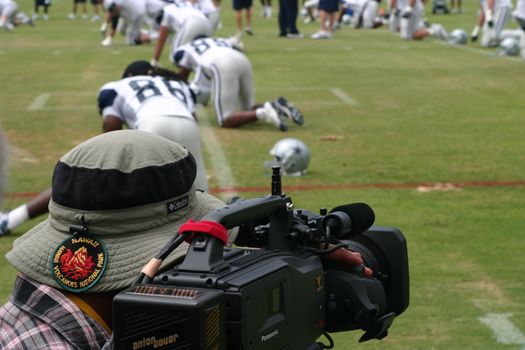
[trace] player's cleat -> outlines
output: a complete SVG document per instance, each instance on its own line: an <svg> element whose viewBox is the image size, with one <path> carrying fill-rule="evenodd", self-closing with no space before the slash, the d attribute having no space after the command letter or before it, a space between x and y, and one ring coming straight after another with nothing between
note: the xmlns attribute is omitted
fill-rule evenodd
<svg viewBox="0 0 525 350"><path fill-rule="evenodd" d="M301 33L287 33L286 36L287 38L292 39L301 39L303 38L303 34Z"/></svg>
<svg viewBox="0 0 525 350"><path fill-rule="evenodd" d="M0 236L2 236L6 235L10 233L10 231L8 228L8 213L2 212L0 212Z"/></svg>
<svg viewBox="0 0 525 350"><path fill-rule="evenodd" d="M251 36L253 35L253 31L252 31L251 27L246 27L245 30L246 33Z"/></svg>
<svg viewBox="0 0 525 350"><path fill-rule="evenodd" d="M273 104L275 109L279 112L283 114L288 118L292 120L295 124L301 125L304 124L304 118L302 114L296 107L291 104L290 105L284 97L279 97Z"/></svg>
<svg viewBox="0 0 525 350"><path fill-rule="evenodd" d="M269 102L269 101L264 103L263 107L265 111L265 120L269 122L274 124L276 126L282 131L287 131L288 129L287 118L284 114L279 112L276 107L276 102Z"/></svg>
<svg viewBox="0 0 525 350"><path fill-rule="evenodd" d="M76 15L72 13L71 13L69 14L68 15L68 19L72 20L76 19Z"/></svg>
<svg viewBox="0 0 525 350"><path fill-rule="evenodd" d="M100 16L98 15L94 15L91 19L92 22L96 22L96 21L100 20Z"/></svg>
<svg viewBox="0 0 525 350"><path fill-rule="evenodd" d="M111 36L107 36L101 43L101 45L107 47L107 46L111 46L112 44L112 40Z"/></svg>
<svg viewBox="0 0 525 350"><path fill-rule="evenodd" d="M228 40L234 48L240 51L243 51L244 49L244 45L241 39L242 37L242 32L238 32L238 33L230 37Z"/></svg>
<svg viewBox="0 0 525 350"><path fill-rule="evenodd" d="M329 39L333 36L332 35L330 32L322 30L319 31L311 35L311 38L314 39Z"/></svg>

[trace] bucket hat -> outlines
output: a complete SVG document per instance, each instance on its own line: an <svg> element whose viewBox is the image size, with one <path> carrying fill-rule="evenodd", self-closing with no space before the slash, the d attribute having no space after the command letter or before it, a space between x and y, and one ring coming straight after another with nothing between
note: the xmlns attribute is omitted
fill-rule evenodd
<svg viewBox="0 0 525 350"><path fill-rule="evenodd" d="M104 292L121 290L131 285L144 265L178 232L179 226L191 218L198 220L207 213L225 205L222 201L204 192L195 191L193 184L196 174L196 164L194 158L183 146L151 133L135 130L121 130L102 134L85 141L60 158L54 169L52 183L52 198L49 204L49 214L48 218L15 240L11 251L6 254L6 258L17 270L35 281L72 292ZM161 268L173 262L187 251L188 245L184 242L164 262Z"/></svg>

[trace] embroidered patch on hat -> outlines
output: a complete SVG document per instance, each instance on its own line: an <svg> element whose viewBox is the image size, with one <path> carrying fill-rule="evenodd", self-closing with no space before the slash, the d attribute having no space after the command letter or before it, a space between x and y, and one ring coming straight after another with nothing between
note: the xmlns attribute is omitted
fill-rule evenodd
<svg viewBox="0 0 525 350"><path fill-rule="evenodd" d="M187 207L189 202L188 196L187 195L183 197L173 201L167 203L167 214L171 214L179 210Z"/></svg>
<svg viewBox="0 0 525 350"><path fill-rule="evenodd" d="M108 256L107 250L103 241L92 235L84 234L77 234L62 241L57 248L51 258L51 274L60 287L71 292L83 292L93 287L105 273Z"/></svg>

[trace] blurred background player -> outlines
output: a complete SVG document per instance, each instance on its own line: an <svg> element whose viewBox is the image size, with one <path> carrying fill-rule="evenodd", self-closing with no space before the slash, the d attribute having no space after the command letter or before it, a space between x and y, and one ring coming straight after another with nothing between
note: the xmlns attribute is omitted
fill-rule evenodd
<svg viewBox="0 0 525 350"><path fill-rule="evenodd" d="M34 3L34 12L31 17L33 21L39 18L39 11L40 7L43 7L43 19L47 21L49 18L49 8L51 5L52 1L50 0L35 0Z"/></svg>
<svg viewBox="0 0 525 350"><path fill-rule="evenodd" d="M0 29L4 29L8 31L12 30L17 26L21 25L26 24L33 26L33 22L31 18L24 13L25 12L18 11L18 4L13 0L0 0Z"/></svg>
<svg viewBox="0 0 525 350"><path fill-rule="evenodd" d="M165 43L168 39L170 33L176 33L176 37L172 39L172 48L170 54L170 58L173 52L175 52L179 46L191 41L200 35L211 36L213 31L210 23L204 14L196 8L189 2L181 1L169 5L164 8L162 19L160 23L159 37L153 53L153 57L151 61L152 65L157 65L162 53Z"/></svg>
<svg viewBox="0 0 525 350"><path fill-rule="evenodd" d="M506 38L511 38L519 42L522 40L523 33L525 28L525 0L518 0L516 4L516 8L512 15L518 26L518 29L502 29L500 37L500 46ZM524 46L520 44L520 47Z"/></svg>
<svg viewBox="0 0 525 350"><path fill-rule="evenodd" d="M481 27L481 37L480 44L484 47L497 47L502 39L501 36L503 30L511 17L512 8L512 4L511 0L481 0L480 5L480 9L477 23L470 38L475 42Z"/></svg>
<svg viewBox="0 0 525 350"><path fill-rule="evenodd" d="M73 3L72 12L68 14L68 18L72 20L76 19L78 8L79 7L81 7L82 13L82 17L85 21L88 17L87 12L87 8L86 4L87 0L73 0Z"/></svg>
<svg viewBox="0 0 525 350"><path fill-rule="evenodd" d="M150 29L148 34L151 41L158 39L160 29L160 25L164 11L164 7L165 7L169 4L162 0L145 0L146 11L146 15L144 19L145 22Z"/></svg>
<svg viewBox="0 0 525 350"><path fill-rule="evenodd" d="M319 31L311 35L311 39L330 39L333 34L336 14L338 13L339 7L339 0L319 0L318 11L321 28Z"/></svg>
<svg viewBox="0 0 525 350"><path fill-rule="evenodd" d="M389 2L388 7L389 5L389 9L388 20L389 30L392 32L399 32L400 28L400 18L401 10L400 5L402 4L396 0L388 0Z"/></svg>
<svg viewBox="0 0 525 350"><path fill-rule="evenodd" d="M280 37L285 37L293 39L302 38L302 36L299 32L296 25L298 13L298 0L279 0L279 9L278 20L280 33L279 34Z"/></svg>
<svg viewBox="0 0 525 350"><path fill-rule="evenodd" d="M207 18L210 23L212 30L214 31L218 29L220 25L220 7L215 4L213 0L197 0L196 6ZM185 0L190 2L193 0Z"/></svg>
<svg viewBox="0 0 525 350"><path fill-rule="evenodd" d="M146 2L143 0L104 0L103 6L107 12L109 17L119 16L120 20L124 20L126 24L125 32L126 40L129 45L138 45L148 43L151 41L149 34L142 31L146 15ZM110 46L117 30L112 25L108 32L105 39L100 43L104 46Z"/></svg>
<svg viewBox="0 0 525 350"><path fill-rule="evenodd" d="M315 22L317 17L318 17L318 9L317 11L319 0L303 0L302 3L301 14L304 18L303 23L307 24Z"/></svg>
<svg viewBox="0 0 525 350"><path fill-rule="evenodd" d="M265 18L271 18L272 16L272 7L271 0L261 0L262 12L262 17Z"/></svg>
<svg viewBox="0 0 525 350"><path fill-rule="evenodd" d="M397 8L401 9L400 16L400 37L406 40L420 40L429 36L444 40L448 40L448 33L441 24L433 24L429 27L426 27L423 22L424 6L422 0L397 0Z"/></svg>
<svg viewBox="0 0 525 350"><path fill-rule="evenodd" d="M101 2L103 0L91 0L91 4L93 8L93 16L90 20L94 22L100 20L101 18L102 5Z"/></svg>
<svg viewBox="0 0 525 350"><path fill-rule="evenodd" d="M450 9L452 13L462 13L462 0L451 0L450 3Z"/></svg>
<svg viewBox="0 0 525 350"><path fill-rule="evenodd" d="M244 10L245 16L245 24L244 31L249 35L253 35L252 25L251 27L252 10L253 0L233 0L232 5L235 12L237 29L237 33L240 37L243 32L243 25L242 14Z"/></svg>
<svg viewBox="0 0 525 350"><path fill-rule="evenodd" d="M375 0L342 0L338 17L338 23L342 23L343 16L348 9L350 9L352 14L350 21L350 25L354 28L362 28L369 29L376 28L382 25L384 23L378 18L379 8L379 1Z"/></svg>
<svg viewBox="0 0 525 350"><path fill-rule="evenodd" d="M214 107L219 127L234 128L261 120L274 125L282 131L288 131L287 119L291 119L298 124L303 124L303 117L299 110L292 106L288 105L284 97L274 101L268 101L261 105L255 105L254 100L252 68L250 60L239 50L234 37L230 39L210 38L199 38L178 48L171 60L180 68L179 72L186 81L191 72L195 72L195 81L199 90L211 89L211 94L214 100Z"/></svg>
<svg viewBox="0 0 525 350"><path fill-rule="evenodd" d="M518 0L516 4L516 9L514 13L514 16L521 30L520 37L520 45L521 55L524 60L525 60L525 0Z"/></svg>

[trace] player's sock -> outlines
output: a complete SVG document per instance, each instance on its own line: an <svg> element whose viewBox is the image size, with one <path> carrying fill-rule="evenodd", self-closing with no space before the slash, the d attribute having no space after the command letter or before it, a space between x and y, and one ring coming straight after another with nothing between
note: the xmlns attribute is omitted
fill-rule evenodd
<svg viewBox="0 0 525 350"><path fill-rule="evenodd" d="M449 35L448 33L441 24L432 24L428 30L431 36L435 37L439 39L445 40L447 39Z"/></svg>

